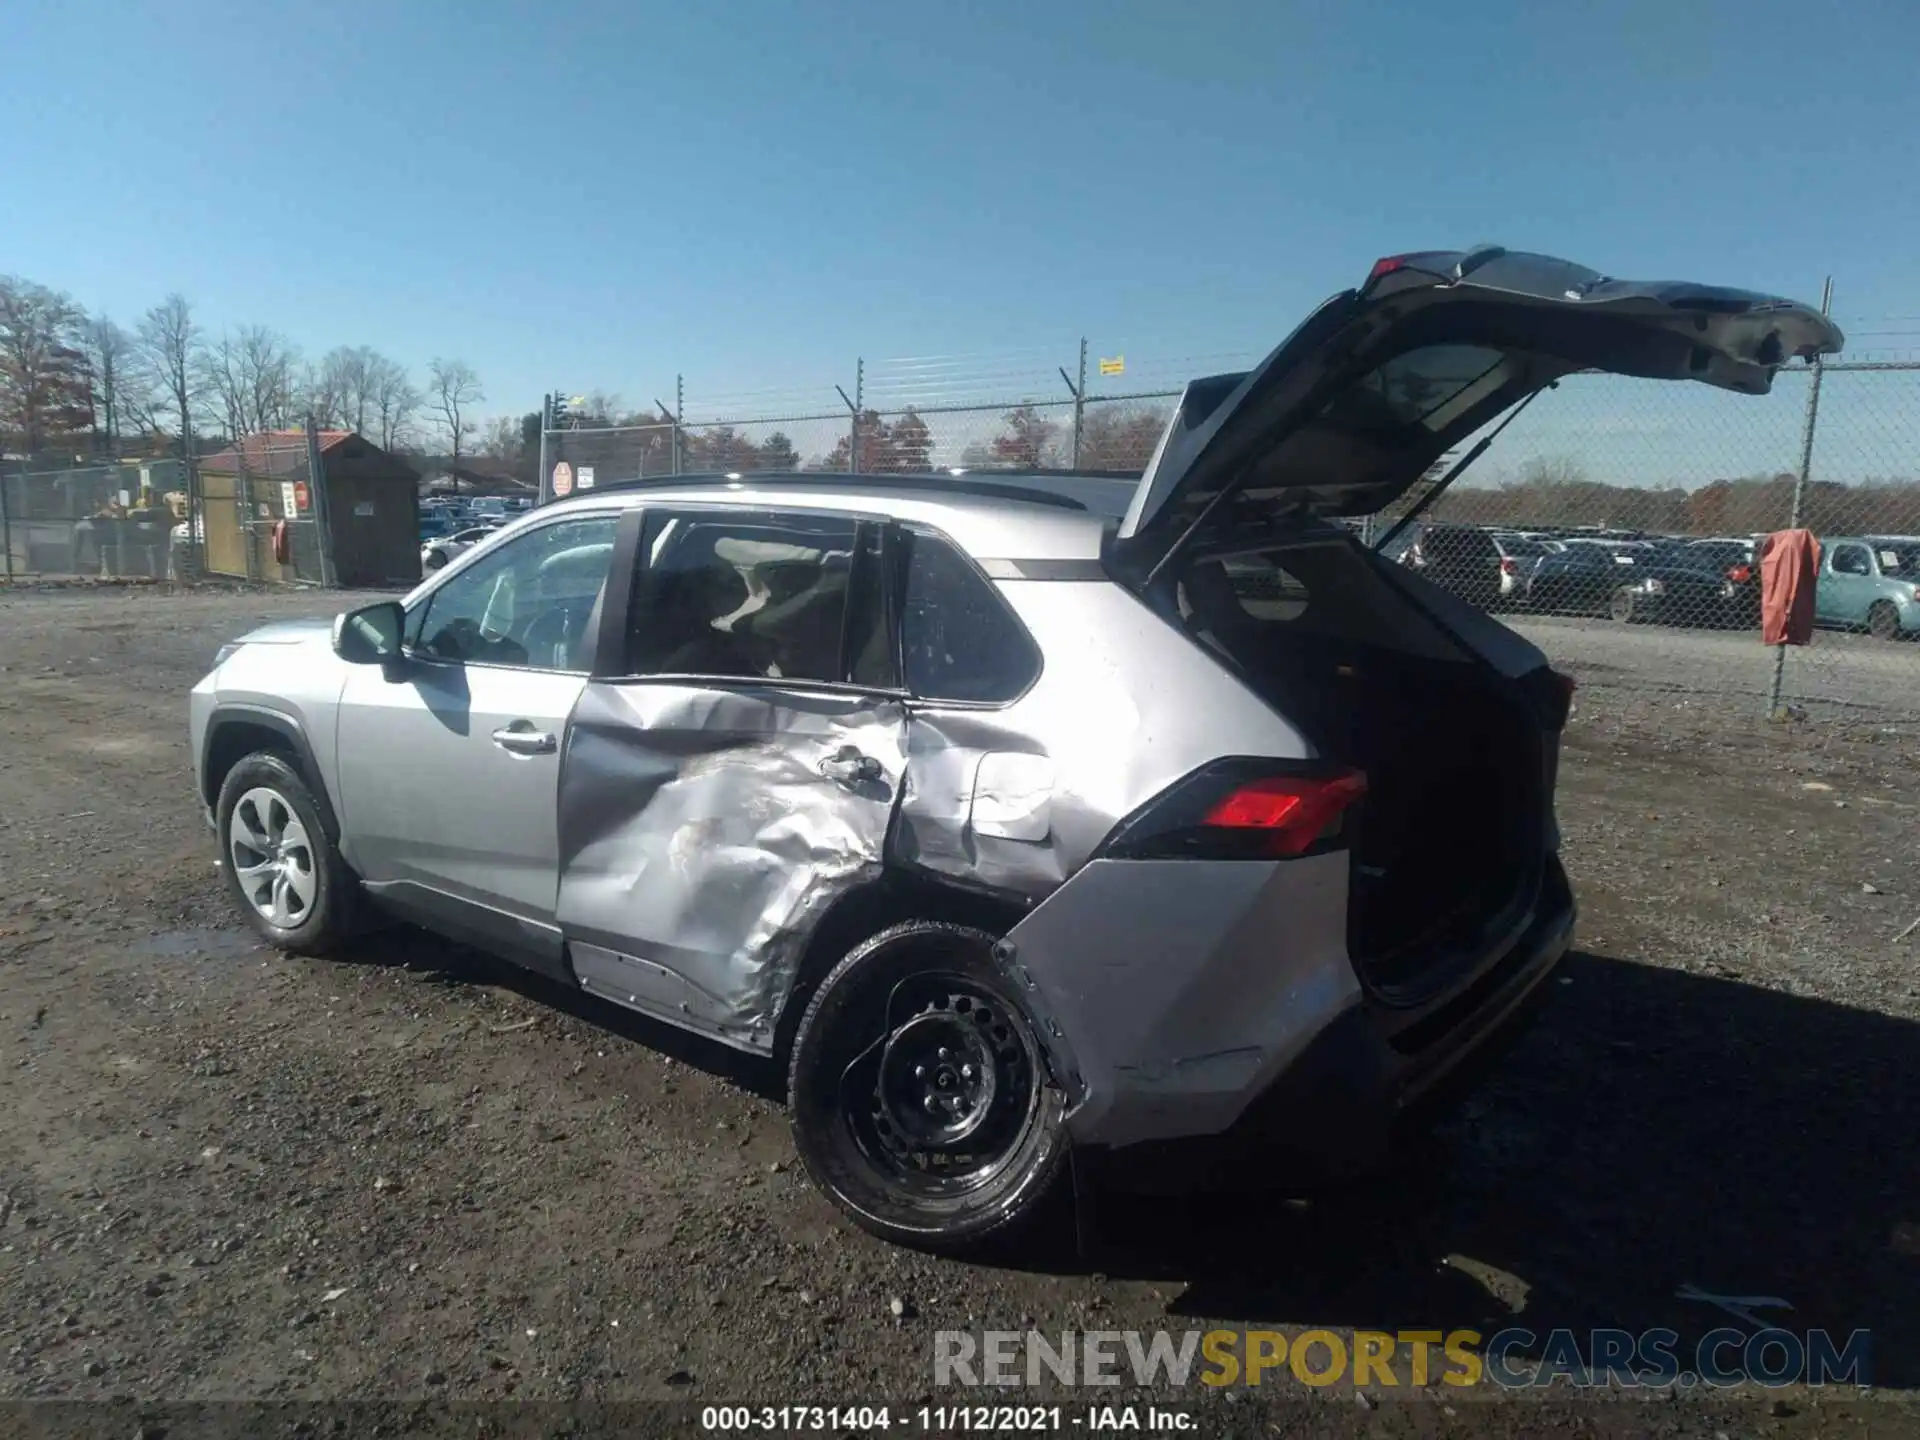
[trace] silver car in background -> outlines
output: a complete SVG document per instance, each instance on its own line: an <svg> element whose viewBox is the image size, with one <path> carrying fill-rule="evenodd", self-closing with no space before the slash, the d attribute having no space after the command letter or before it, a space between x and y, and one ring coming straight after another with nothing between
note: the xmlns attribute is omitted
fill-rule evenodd
<svg viewBox="0 0 1920 1440"><path fill-rule="evenodd" d="M1765 393L1778 365L1840 344L1817 310L1741 291L1612 281L1562 261L1486 249L1395 257L1320 308L1256 370L1192 382L1139 483L1079 476L715 476L614 485L537 509L409 593L319 625L273 624L230 645L190 698L197 780L233 896L269 941L303 953L342 945L370 911L410 918L593 994L783 1066L801 1155L815 1180L856 1222L890 1239L939 1249L974 1245L1032 1218L1063 1174L1140 1185L1291 1181L1380 1162L1397 1119L1516 1016L1569 945L1575 917L1552 802L1570 686L1533 646L1459 598L1376 555L1333 518L1378 511L1485 423L1566 374L1594 367Z"/></svg>
<svg viewBox="0 0 1920 1440"><path fill-rule="evenodd" d="M421 568L423 573L431 573L446 567L451 561L490 538L509 522L504 518L496 518L457 530L448 535L429 540L421 546Z"/></svg>

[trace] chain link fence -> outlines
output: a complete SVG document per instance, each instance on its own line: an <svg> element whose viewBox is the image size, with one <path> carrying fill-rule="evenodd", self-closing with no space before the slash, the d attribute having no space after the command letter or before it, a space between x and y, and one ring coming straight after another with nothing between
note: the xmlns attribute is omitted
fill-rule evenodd
<svg viewBox="0 0 1920 1440"><path fill-rule="evenodd" d="M570 494L625 480L692 474L804 471L873 474L979 470L1141 471L1150 457L1178 393L1154 393L1072 401L1043 401L881 410L864 408L855 415L823 413L606 426L568 426L547 432L542 467L551 488Z"/></svg>
<svg viewBox="0 0 1920 1440"><path fill-rule="evenodd" d="M1548 649L1616 685L1683 703L1697 698L1763 713L1914 717L1920 705L1920 491L1920 364L1893 362L1783 370L1770 397L1756 399L1702 387L1593 375L1571 376L1518 417L1474 468L1427 503L1444 470L1363 526L1389 553L1514 624ZM1810 643L1774 648L1761 644L1761 547L1773 532L1804 526L1820 539Z"/></svg>
<svg viewBox="0 0 1920 1440"><path fill-rule="evenodd" d="M324 472L318 467L316 443L302 430L255 435L188 463L178 459L128 460L67 468L0 471L0 578L10 581L99 580L205 580L259 583L328 583L320 517L325 508Z"/></svg>
<svg viewBox="0 0 1920 1440"><path fill-rule="evenodd" d="M1755 713L1920 719L1920 501L1920 360L1830 363L1781 371L1769 398L1741 396L1706 387L1594 375L1570 376L1519 415L1485 455L1435 496L1452 456L1386 512L1352 521L1373 543L1515 625L1576 673L1657 704L1707 703ZM1149 461L1180 391L1176 385L1096 394L1083 341L1077 367L929 359L856 366L853 391L832 387L839 407L713 408L714 420L689 419L683 402L622 426L556 417L542 433L541 475L573 493L625 479L690 474L813 470L872 474L1000 469L1138 473ZM1821 538L1814 635L1806 646L1766 647L1760 637L1760 548L1769 533L1804 526ZM1230 356L1193 357L1193 374L1237 368Z"/></svg>
<svg viewBox="0 0 1920 1440"><path fill-rule="evenodd" d="M305 431L255 434L198 462L201 511L198 553L204 578L272 583L325 583L326 577L321 542L315 444Z"/></svg>
<svg viewBox="0 0 1920 1440"><path fill-rule="evenodd" d="M130 460L82 467L0 471L0 574L7 580L86 578L164 578L169 572L176 529L189 514L187 466L180 460Z"/></svg>

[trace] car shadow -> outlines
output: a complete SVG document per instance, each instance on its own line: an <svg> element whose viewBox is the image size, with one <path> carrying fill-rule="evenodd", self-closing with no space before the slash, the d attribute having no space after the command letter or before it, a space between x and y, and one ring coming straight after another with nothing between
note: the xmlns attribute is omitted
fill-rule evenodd
<svg viewBox="0 0 1920 1440"><path fill-rule="evenodd" d="M1583 952L1568 956L1557 992L1499 1068L1380 1179L1311 1197L1104 1198L1096 1246L1078 1268L1181 1284L1168 1314L1230 1321L1398 1330L1570 1330L1672 1328L1688 1347L1715 1327L1755 1328L1709 1302L1679 1297L1684 1286L1726 1297L1779 1297L1793 1308L1760 1311L1767 1321L1798 1332L1870 1330L1873 1381L1899 1387L1920 1380L1920 1024L1738 982ZM1060 1269L1058 1248L1018 1258L1034 1268Z"/></svg>
<svg viewBox="0 0 1920 1440"><path fill-rule="evenodd" d="M514 991L533 1003L727 1081L776 1104L785 1102L785 1078L771 1061L736 1050L695 1033L624 1008L579 989L404 922L395 921L370 931L329 959L337 963L412 969L430 984L459 985L484 984Z"/></svg>
<svg viewBox="0 0 1920 1440"><path fill-rule="evenodd" d="M1078 1237L1067 1207L991 1263L1046 1274L1096 1273L1174 1287L1168 1319L1386 1330L1529 1330L1543 1342L1552 1330L1672 1328L1683 1356L1709 1330L1753 1327L1713 1304L1679 1295L1686 1286L1724 1297L1777 1296L1792 1307L1760 1313L1796 1333L1824 1327L1841 1345L1855 1329L1872 1331L1872 1380L1881 1387L1920 1384L1920 1023L1752 985L1584 951L1569 954L1535 1023L1434 1128L1406 1144L1392 1173L1319 1193L1199 1195L1173 1200L1104 1193ZM404 926L356 946L352 961L427 969L437 977L493 984L778 1102L785 1093L774 1065Z"/></svg>

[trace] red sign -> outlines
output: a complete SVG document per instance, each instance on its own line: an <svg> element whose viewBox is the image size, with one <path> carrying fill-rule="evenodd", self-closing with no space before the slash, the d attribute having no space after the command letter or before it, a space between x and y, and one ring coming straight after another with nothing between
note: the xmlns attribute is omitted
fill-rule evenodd
<svg viewBox="0 0 1920 1440"><path fill-rule="evenodd" d="M573 470L569 463L563 460L554 465L551 477L551 492L557 498L564 497L570 494L573 488Z"/></svg>
<svg viewBox="0 0 1920 1440"><path fill-rule="evenodd" d="M294 502L296 511L303 513L309 510L310 506L308 483L303 481L295 481L293 487Z"/></svg>

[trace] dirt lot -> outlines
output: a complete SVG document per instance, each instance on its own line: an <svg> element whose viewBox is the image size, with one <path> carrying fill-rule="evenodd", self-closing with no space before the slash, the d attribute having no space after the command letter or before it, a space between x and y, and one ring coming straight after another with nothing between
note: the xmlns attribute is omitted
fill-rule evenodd
<svg viewBox="0 0 1920 1440"><path fill-rule="evenodd" d="M1762 727L1738 709L1632 683L1633 663L1564 657L1585 684L1569 737L1560 811L1583 912L1580 943L1541 1018L1491 1080L1398 1175L1329 1198L1113 1205L1101 1252L1083 1261L1064 1230L994 1267L939 1261L872 1243L840 1221L799 1172L769 1077L744 1061L403 930L327 963L257 949L216 885L212 847L189 789L184 694L220 642L265 617L339 609L339 597L103 590L0 596L0 1398L123 1397L113 1434L144 1404L228 1399L423 1402L418 1410L312 1412L300 1425L425 1431L455 1412L462 1435L508 1424L503 1410L447 1412L447 1400L678 1402L631 1416L694 1424L690 1400L916 1405L931 1395L931 1333L941 1329L1454 1328L1673 1327L1686 1341L1733 1319L1677 1289L1787 1298L1784 1325L1873 1330L1874 1393L1542 1402L1436 1390L1427 1401L1292 1387L1285 1413L1193 1388L1159 1398L1203 1416L1205 1433L1263 1433L1283 1415L1329 1433L1535 1433L1551 1425L1707 1435L1913 1426L1920 1373L1920 933L1892 938L1920 914L1920 740L1881 717L1849 724ZM1685 645L1667 631L1610 644Z"/></svg>

